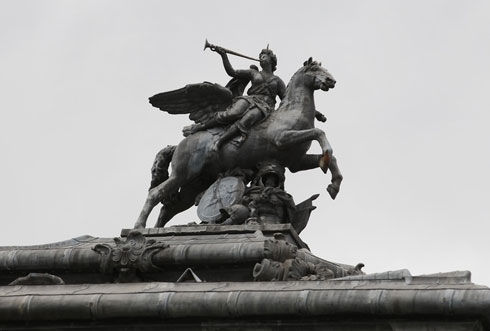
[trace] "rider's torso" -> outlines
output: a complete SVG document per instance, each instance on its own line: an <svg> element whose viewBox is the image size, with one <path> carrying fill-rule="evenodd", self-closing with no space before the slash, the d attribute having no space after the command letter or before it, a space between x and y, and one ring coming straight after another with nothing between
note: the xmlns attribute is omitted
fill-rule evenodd
<svg viewBox="0 0 490 331"><path fill-rule="evenodd" d="M261 97L268 104L274 108L276 97L278 93L278 77L273 75L267 77L262 73L258 71L253 71L252 73L251 86L246 93L249 95L253 95Z"/></svg>

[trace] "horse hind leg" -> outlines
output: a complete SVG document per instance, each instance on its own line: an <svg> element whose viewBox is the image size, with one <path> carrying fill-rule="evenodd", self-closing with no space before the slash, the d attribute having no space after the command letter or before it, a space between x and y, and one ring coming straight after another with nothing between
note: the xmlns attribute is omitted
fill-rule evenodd
<svg viewBox="0 0 490 331"><path fill-rule="evenodd" d="M199 189L197 185L195 186L191 186L191 188L185 186L181 188L177 194L176 199L172 199L168 201L164 201L158 217L157 222L155 225L155 228L159 227L163 227L176 215L183 211L188 209L194 205L197 193L195 189Z"/></svg>
<svg viewBox="0 0 490 331"><path fill-rule="evenodd" d="M134 226L135 229L141 228L145 228L147 220L151 212L156 205L161 201L169 197L172 192L176 192L180 186L178 181L176 177L171 175L168 179L159 185L149 191L148 195L141 212Z"/></svg>
<svg viewBox="0 0 490 331"><path fill-rule="evenodd" d="M161 228L165 226L175 215L181 212L186 210L192 206L192 203L187 205L181 202L179 203L169 203L171 204L166 203L162 205L157 221L154 227L157 228Z"/></svg>
<svg viewBox="0 0 490 331"><path fill-rule="evenodd" d="M169 174L168 170L169 166L174 154L176 147L175 145L168 145L157 153L151 169L151 176L152 174L151 182L149 190L151 190L165 182L169 178ZM163 206L160 213L159 220L156 226L160 223L163 215L167 215L165 203L162 200ZM139 218L135 225L135 228L144 228L146 225L146 221L142 222ZM167 221L173 216L172 214Z"/></svg>

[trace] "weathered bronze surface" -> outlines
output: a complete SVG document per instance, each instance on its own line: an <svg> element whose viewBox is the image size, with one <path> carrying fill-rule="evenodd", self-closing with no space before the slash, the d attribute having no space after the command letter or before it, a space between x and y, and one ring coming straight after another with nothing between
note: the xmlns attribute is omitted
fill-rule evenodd
<svg viewBox="0 0 490 331"><path fill-rule="evenodd" d="M0 286L11 284L39 284L59 278L59 282L70 284L115 282L123 283L157 281L174 282L189 268L203 281L245 281L260 280L264 281L294 279L298 280L304 277L320 275L326 279L362 273L358 267L330 262L315 256L308 250L308 246L300 239L291 224L262 224L223 225L211 224L178 226L137 230L131 229L123 230L120 238L95 238L87 236L49 245L12 247L0 247ZM291 272L268 278L264 276L266 268L264 260L281 263L292 260L312 267L293 274L294 268L288 268ZM258 277L254 275L256 268L265 270ZM27 278L23 276L33 272L45 274L32 275ZM327 269L328 277L324 275L323 269Z"/></svg>
<svg viewBox="0 0 490 331"><path fill-rule="evenodd" d="M230 207L240 201L245 190L245 185L243 181L236 177L229 176L227 177L219 178L216 182L207 189L201 198L197 210L197 214L202 221L206 223L217 223L222 217L221 209Z"/></svg>
<svg viewBox="0 0 490 331"><path fill-rule="evenodd" d="M320 167L324 172L331 171L332 181L327 190L334 200L339 190L342 177L330 145L323 131L314 127L315 118L325 122L325 117L315 109L313 91L320 89L326 91L334 87L336 82L330 73L317 62L310 58L292 77L287 88L281 79L273 74L277 65L277 56L269 49L263 49L259 56L261 70L254 66L244 70L234 70L226 54L235 53L218 46L205 44L221 56L225 70L233 78L226 87L210 83L192 84L177 90L158 94L150 98L150 104L172 114L187 114L196 123L183 129L185 138L178 146L169 146L158 153L152 171L152 184L146 201L134 228L143 228L152 209L161 201L163 206L156 226L162 227L176 214L198 203L203 193L219 178L233 171L241 171L240 178L246 184L261 171L261 165L268 162L295 172ZM241 203L249 209L250 218L263 223L290 223L294 221L289 215L288 208L276 208L274 213L269 212L269 217L257 217L253 214L261 211L253 206ZM215 204L207 212L204 201L199 207L200 218L204 221L216 222L219 217ZM324 153L318 155L306 154L313 140L318 141ZM246 96L242 96L245 87L250 81L251 85ZM277 190L274 198L284 201ZM222 208L230 208L233 203L225 203ZM277 96L282 101L275 109ZM168 168L171 164L172 170L169 175ZM241 218L247 213L243 209Z"/></svg>

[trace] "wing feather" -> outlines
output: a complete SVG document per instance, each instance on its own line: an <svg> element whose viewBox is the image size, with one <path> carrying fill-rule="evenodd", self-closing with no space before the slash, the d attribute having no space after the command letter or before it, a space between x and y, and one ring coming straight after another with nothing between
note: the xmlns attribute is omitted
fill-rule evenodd
<svg viewBox="0 0 490 331"><path fill-rule="evenodd" d="M189 114L189 118L197 123L204 121L218 111L224 110L232 103L233 97L232 93L229 89L218 84L214 84L209 82L190 84L182 88L175 90L157 94L149 98L151 105L171 114Z"/></svg>

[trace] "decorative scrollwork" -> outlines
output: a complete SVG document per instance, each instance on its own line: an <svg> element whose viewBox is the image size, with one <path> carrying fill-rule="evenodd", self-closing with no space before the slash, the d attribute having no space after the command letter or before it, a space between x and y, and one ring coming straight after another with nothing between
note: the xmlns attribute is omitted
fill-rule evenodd
<svg viewBox="0 0 490 331"><path fill-rule="evenodd" d="M294 245L285 241L280 235L275 235L273 239L268 240L264 242L264 258L261 262L256 264L253 270L253 276L256 281L275 281L298 280L323 280L364 273L360 270L364 265L360 264L355 267L335 264L327 261L318 261L315 263L306 257L307 256Z"/></svg>
<svg viewBox="0 0 490 331"><path fill-rule="evenodd" d="M309 280L308 277L317 276L317 271L313 263L307 262L298 258L293 259L288 259L281 262L268 259L264 259L255 265L253 272L254 279L260 281L275 281L298 280ZM330 277L321 277L324 279L333 278L333 272L330 271Z"/></svg>
<svg viewBox="0 0 490 331"><path fill-rule="evenodd" d="M152 255L169 246L152 239L148 240L142 233L136 230L131 230L126 239L114 238L115 245L105 244L98 244L93 247L93 250L99 253L102 257L100 267L101 271L105 273L111 273L115 270L124 273L128 273L128 271L137 271L144 272L161 269L153 264L151 259Z"/></svg>
<svg viewBox="0 0 490 331"><path fill-rule="evenodd" d="M288 259L294 258L298 249L295 245L291 244L284 240L280 239L269 239L264 242L264 254L266 258L276 261L283 262Z"/></svg>

